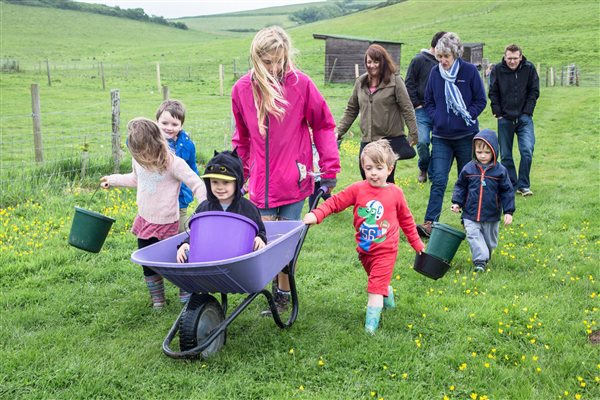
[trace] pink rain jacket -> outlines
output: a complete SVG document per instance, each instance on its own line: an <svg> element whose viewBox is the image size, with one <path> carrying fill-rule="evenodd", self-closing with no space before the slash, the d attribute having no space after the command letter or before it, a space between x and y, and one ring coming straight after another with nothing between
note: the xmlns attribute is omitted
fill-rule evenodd
<svg viewBox="0 0 600 400"><path fill-rule="evenodd" d="M251 201L260 208L273 208L293 203L305 199L314 191L313 162L310 127L319 157L319 165L322 179L333 179L340 170L340 163L336 140L334 119L323 97L308 76L298 70L286 73L284 80L285 99L289 102L285 109L285 114L281 121L275 116L269 115L267 132L263 137L259 131L256 108L253 97L251 72L238 80L232 90L232 111L237 125L231 142L244 163L244 178L249 180L249 193Z"/></svg>

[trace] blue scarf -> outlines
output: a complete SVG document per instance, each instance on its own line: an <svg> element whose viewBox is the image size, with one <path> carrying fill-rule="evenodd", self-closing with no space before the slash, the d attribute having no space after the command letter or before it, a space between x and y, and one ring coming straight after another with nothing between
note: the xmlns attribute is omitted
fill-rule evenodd
<svg viewBox="0 0 600 400"><path fill-rule="evenodd" d="M441 62L438 66L441 76L445 81L445 96L448 113L451 109L455 115L460 116L465 122L467 126L474 125L476 122L471 116L466 107L461 93L455 83L460 66L459 60L455 60L453 64L448 71L443 68Z"/></svg>

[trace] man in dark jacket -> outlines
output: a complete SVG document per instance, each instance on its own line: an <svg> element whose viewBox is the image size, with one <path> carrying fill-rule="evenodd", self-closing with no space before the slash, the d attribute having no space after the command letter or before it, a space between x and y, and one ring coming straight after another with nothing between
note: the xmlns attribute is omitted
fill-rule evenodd
<svg viewBox="0 0 600 400"><path fill-rule="evenodd" d="M511 182L520 195L529 196L533 194L530 188L530 175L535 141L534 128L532 117L539 94L539 79L534 65L523 56L521 48L517 45L511 44L505 48L504 56L502 62L496 65L491 73L489 96L491 103L492 112L498 121L498 132L501 160L502 164L507 168ZM521 159L519 165L518 177L512 154L513 143L515 134L517 135L518 145Z"/></svg>
<svg viewBox="0 0 600 400"><path fill-rule="evenodd" d="M432 128L432 122L424 107L424 98L426 85L432 68L437 66L438 62L435 56L435 48L438 41L446 32L438 32L432 37L430 49L422 49L411 61L406 74L406 87L415 111L418 133L417 151L419 156L418 165L420 172L417 180L421 183L427 182L430 159L430 145Z"/></svg>

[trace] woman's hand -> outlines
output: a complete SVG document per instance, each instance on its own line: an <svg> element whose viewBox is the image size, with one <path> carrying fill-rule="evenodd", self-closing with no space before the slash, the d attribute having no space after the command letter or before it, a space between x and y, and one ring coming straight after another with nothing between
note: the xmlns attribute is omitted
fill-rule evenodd
<svg viewBox="0 0 600 400"><path fill-rule="evenodd" d="M312 225L317 223L317 217L312 212L308 212L303 218L303 223L307 225Z"/></svg>
<svg viewBox="0 0 600 400"><path fill-rule="evenodd" d="M504 217L504 225L506 226L511 224L513 219L512 215L510 214L505 214Z"/></svg>
<svg viewBox="0 0 600 400"><path fill-rule="evenodd" d="M188 252L190 247L189 243L183 243L179 248L177 252L177 262L180 263L184 263L188 260L187 253Z"/></svg>
<svg viewBox="0 0 600 400"><path fill-rule="evenodd" d="M263 248L266 246L265 242L258 236L256 236L254 240L253 250L255 251Z"/></svg>

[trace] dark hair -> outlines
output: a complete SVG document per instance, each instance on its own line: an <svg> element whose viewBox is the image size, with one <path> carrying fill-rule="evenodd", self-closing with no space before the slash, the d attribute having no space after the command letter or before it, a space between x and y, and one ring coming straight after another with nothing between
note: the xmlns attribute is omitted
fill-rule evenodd
<svg viewBox="0 0 600 400"><path fill-rule="evenodd" d="M391 76L396 73L396 68L395 64L390 55L385 48L380 45L376 44L370 45L365 54L364 61L366 67L367 61L367 56L373 60L379 62L380 66L380 81L386 84L390 82Z"/></svg>
<svg viewBox="0 0 600 400"><path fill-rule="evenodd" d="M507 46L506 46L504 51L505 55L507 51L514 52L519 52L520 55L522 55L522 49L516 44L511 44Z"/></svg>
<svg viewBox="0 0 600 400"><path fill-rule="evenodd" d="M436 33L435 33L431 41L431 47L434 48L435 48L440 38L447 32L443 31L441 31Z"/></svg>
<svg viewBox="0 0 600 400"><path fill-rule="evenodd" d="M185 107L180 101L172 99L174 100L165 100L159 107L156 114L156 120L158 120L162 114L165 111L171 114L172 117L180 121L183 126L185 118Z"/></svg>

